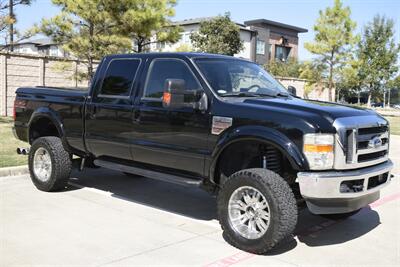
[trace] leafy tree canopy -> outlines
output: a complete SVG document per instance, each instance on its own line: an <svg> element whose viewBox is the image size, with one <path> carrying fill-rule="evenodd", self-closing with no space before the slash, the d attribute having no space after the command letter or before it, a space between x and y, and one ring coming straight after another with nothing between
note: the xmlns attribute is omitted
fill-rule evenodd
<svg viewBox="0 0 400 267"><path fill-rule="evenodd" d="M399 69L397 62L400 50L400 45L396 45L394 38L394 21L378 15L364 28L362 39L359 45L357 53L361 65L359 71L360 80L363 82L363 86L368 89L369 96L368 101L370 104L371 97L381 95L386 88L389 81L393 79Z"/></svg>
<svg viewBox="0 0 400 267"><path fill-rule="evenodd" d="M299 78L301 71L302 63L301 63L297 60L294 58L290 58L285 62L280 61L282 60L270 60L270 62L264 66L265 69L274 76L285 77Z"/></svg>
<svg viewBox="0 0 400 267"><path fill-rule="evenodd" d="M190 37L194 47L199 50L203 52L219 54L223 54L232 56L240 52L243 48L243 42L240 38L240 29L238 25L231 21L229 12L223 16L218 16L208 21L201 22L200 25L199 31L192 34Z"/></svg>
<svg viewBox="0 0 400 267"><path fill-rule="evenodd" d="M50 37L57 43L62 44L65 51L69 52L74 56L80 59L87 61L88 69L88 78L92 78L94 71L94 61L99 59L108 54L117 53L131 49L131 40L126 36L119 34L117 25L108 12L105 1L99 0L52 0L53 4L61 7L62 12L50 19L43 19L40 25L36 27L38 32L41 32Z"/></svg>
<svg viewBox="0 0 400 267"><path fill-rule="evenodd" d="M328 7L323 11L319 11L320 15L314 27L314 31L316 32L314 43L306 43L305 48L314 54L319 56L320 62L327 65L329 74L328 73L329 89L329 100L332 101L332 92L335 72L345 60L349 53L351 46L356 43L358 38L353 34L356 24L350 17L351 12L349 7L343 7L341 0L335 0L333 7Z"/></svg>
<svg viewBox="0 0 400 267"><path fill-rule="evenodd" d="M9 0L0 0L0 34L1 38L4 38L5 44L9 43L10 32L9 27L11 24L15 24L17 21L17 17L14 10L14 14L9 14L10 2ZM14 43L30 37L32 35L27 33L22 34L14 28L13 31L13 35L17 35L17 39L13 41L15 42ZM21 5L30 5L32 2L32 0L13 0L11 3L12 7L15 7Z"/></svg>
<svg viewBox="0 0 400 267"><path fill-rule="evenodd" d="M177 42L180 38L181 27L172 24L170 20L175 14L174 6L176 5L176 0L103 0L106 4L107 10L109 10L113 21L117 24L119 33L124 36L128 36L134 40L135 46L133 50L136 52L143 52L152 43L162 42L173 43Z"/></svg>

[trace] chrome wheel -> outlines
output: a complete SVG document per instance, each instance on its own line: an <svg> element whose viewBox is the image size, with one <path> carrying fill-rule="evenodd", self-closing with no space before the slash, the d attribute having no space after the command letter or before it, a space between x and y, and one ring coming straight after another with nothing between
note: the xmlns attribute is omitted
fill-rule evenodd
<svg viewBox="0 0 400 267"><path fill-rule="evenodd" d="M51 158L49 153L45 148L41 147L40 146L35 152L33 160L33 170L35 175L39 180L43 182L47 182L50 179L52 170L52 165Z"/></svg>
<svg viewBox="0 0 400 267"><path fill-rule="evenodd" d="M267 201L264 195L254 187L246 186L242 186L235 190L230 197L228 206L229 220L232 227L238 234L247 239L256 239L262 237L268 229L270 222L270 209Z"/></svg>

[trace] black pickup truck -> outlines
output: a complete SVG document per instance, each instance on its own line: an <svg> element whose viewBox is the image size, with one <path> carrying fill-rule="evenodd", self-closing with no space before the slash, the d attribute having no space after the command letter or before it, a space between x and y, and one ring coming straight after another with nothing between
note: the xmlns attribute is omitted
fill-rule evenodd
<svg viewBox="0 0 400 267"><path fill-rule="evenodd" d="M60 190L67 185L72 166L72 156L81 158L80 167L100 167L186 185L200 186L217 196L218 216L227 240L236 247L254 253L265 253L293 232L297 223L298 203L305 201L311 213L339 217L348 217L379 198L379 190L390 182L392 163L388 158L389 142L389 124L385 119L370 110L317 101L305 100L295 96L293 88L289 91L255 63L231 57L199 53L148 53L106 56L101 62L88 91L82 91L43 87L20 88L16 91L14 132L18 138L29 143L31 149L18 149L29 154L29 167L32 180L37 188L44 191Z"/></svg>

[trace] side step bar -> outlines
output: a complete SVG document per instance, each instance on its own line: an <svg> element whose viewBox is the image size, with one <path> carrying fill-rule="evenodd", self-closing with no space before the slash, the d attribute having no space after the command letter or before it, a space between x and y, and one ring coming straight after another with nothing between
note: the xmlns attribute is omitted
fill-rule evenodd
<svg viewBox="0 0 400 267"><path fill-rule="evenodd" d="M137 175L142 176L153 179L169 182L176 184L187 186L200 186L202 182L201 180L197 180L179 176L159 172L141 168L111 162L97 159L93 163L98 166L117 171L131 173Z"/></svg>

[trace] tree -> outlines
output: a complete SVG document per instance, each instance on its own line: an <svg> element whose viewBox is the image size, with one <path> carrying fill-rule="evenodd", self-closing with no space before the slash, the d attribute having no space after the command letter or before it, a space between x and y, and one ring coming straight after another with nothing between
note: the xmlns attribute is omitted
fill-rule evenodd
<svg viewBox="0 0 400 267"><path fill-rule="evenodd" d="M343 7L341 0L335 0L333 7L329 7L322 11L319 12L320 15L314 27L314 31L316 32L314 43L306 43L304 47L312 53L317 55L320 57L320 61L327 65L329 73L328 76L329 101L332 101L332 91L334 84L334 78L335 72L342 62L345 60L351 46L357 42L357 37L352 34L357 24L351 20L350 16L351 12L349 7Z"/></svg>
<svg viewBox="0 0 400 267"><path fill-rule="evenodd" d="M178 46L175 50L175 52L188 52L192 51L192 47L190 45L186 44L182 44Z"/></svg>
<svg viewBox="0 0 400 267"><path fill-rule="evenodd" d="M300 72L299 78L304 79L308 80L307 81L305 85L305 90L304 92L306 98L310 92L316 87L323 88L326 80L326 76L325 75L327 66L319 61L317 60L313 60L315 61L307 61L303 63L299 70Z"/></svg>
<svg viewBox="0 0 400 267"><path fill-rule="evenodd" d="M362 80L360 76L361 61L356 58L352 58L354 59L349 60L345 66L339 70L338 76L338 80L336 84L336 89L337 93L336 96L337 102L342 96L348 99L351 97L357 97L357 103L360 104L361 89L362 85Z"/></svg>
<svg viewBox="0 0 400 267"><path fill-rule="evenodd" d="M378 15L374 17L373 21L368 23L364 29L361 42L359 43L358 56L361 62L360 75L364 85L368 90L368 105L370 105L371 97L378 97L383 95L385 99L385 91L388 83L398 71L397 60L400 50L400 45L395 45L394 34L394 21Z"/></svg>
<svg viewBox="0 0 400 267"><path fill-rule="evenodd" d="M134 52L143 52L151 43L166 42L173 43L177 42L180 38L181 27L172 24L169 18L173 17L175 14L174 6L176 5L176 0L121 0L117 1L113 0L104 0L111 14L112 18L119 27L120 33L133 39L135 44Z"/></svg>
<svg viewBox="0 0 400 267"><path fill-rule="evenodd" d="M391 103L400 103L400 75L397 75L397 77L393 79L390 80L387 85L388 91L388 101L389 107Z"/></svg>
<svg viewBox="0 0 400 267"><path fill-rule="evenodd" d="M238 25L231 21L229 13L228 13L223 16L218 16L208 21L204 21L200 23L200 27L198 32L192 33L190 37L194 47L203 52L213 53L218 54L223 54L232 56L240 52L243 48L243 42L240 38L240 29Z"/></svg>
<svg viewBox="0 0 400 267"><path fill-rule="evenodd" d="M0 0L0 33L5 40L5 45L9 44L11 52L13 49L13 44L15 43L14 36L20 33L13 27L17 20L14 10L15 7L21 5L30 5L33 0ZM22 37L17 41L24 39ZM30 36L25 36L23 37L27 38Z"/></svg>
<svg viewBox="0 0 400 267"><path fill-rule="evenodd" d="M300 62L293 58L289 58L286 62L282 62L281 60L270 60L264 67L268 72L275 76L284 77L286 77L299 78L300 74L300 70L302 66Z"/></svg>
<svg viewBox="0 0 400 267"><path fill-rule="evenodd" d="M95 60L100 60L104 55L128 51L131 47L131 41L129 37L121 35L118 26L112 18L106 8L105 1L99 0L52 0L53 3L61 8L61 13L50 19L43 19L40 25L36 26L37 32L41 32L50 37L57 43L62 44L63 49L79 59L85 60L84 63L87 64L87 76L89 80L93 77Z"/></svg>

